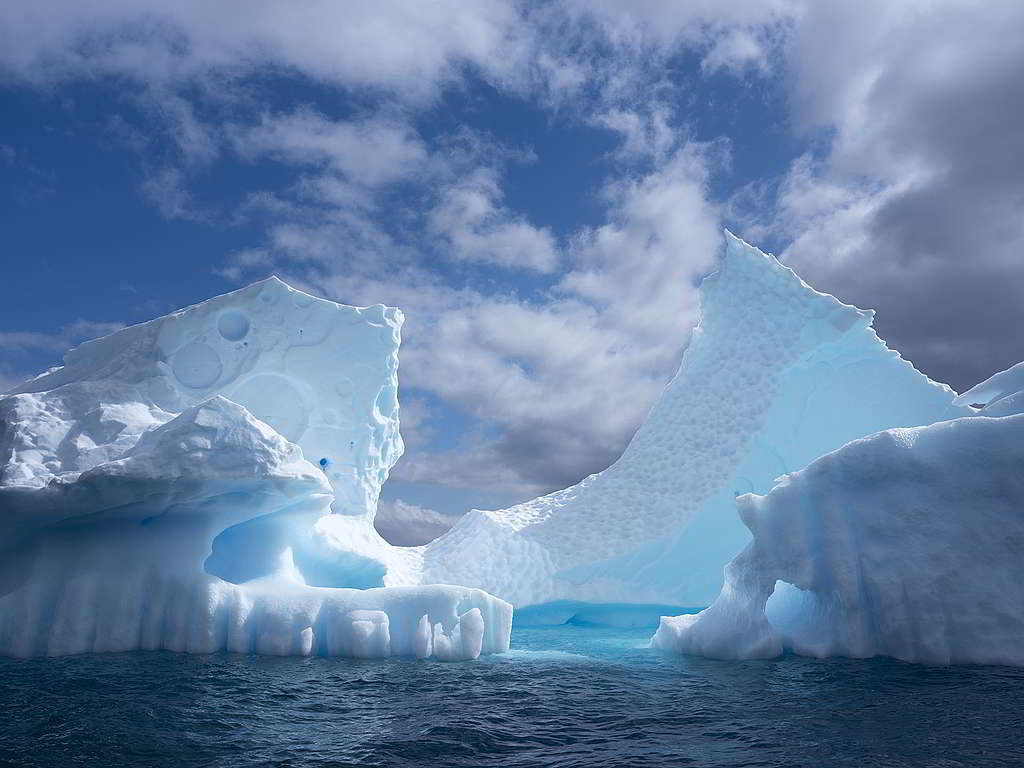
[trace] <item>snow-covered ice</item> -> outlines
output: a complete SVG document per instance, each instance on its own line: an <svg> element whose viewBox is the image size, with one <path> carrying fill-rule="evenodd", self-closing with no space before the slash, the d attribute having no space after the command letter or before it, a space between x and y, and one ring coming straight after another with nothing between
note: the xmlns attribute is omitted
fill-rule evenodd
<svg viewBox="0 0 1024 768"><path fill-rule="evenodd" d="M913 662L1024 664L1024 414L998 418L967 417L919 428L888 430L851 443L784 478L767 495L744 495L737 500L740 515L753 534L752 544L728 565L726 583L718 599L700 614L664 618L652 644L656 647L719 658L760 658L777 656L786 648L803 655L865 657L882 654Z"/></svg>
<svg viewBox="0 0 1024 768"><path fill-rule="evenodd" d="M820 455L858 437L889 427L922 425L972 412L952 403L955 392L926 378L879 339L871 327L872 315L814 290L774 258L729 235L725 254L716 272L703 282L701 319L676 374L617 463L575 486L503 511L471 511L452 530L424 548L424 580L475 585L520 607L564 600L704 606L713 600L722 585L722 568L750 539L735 512L736 494L769 491L776 477L801 468Z"/></svg>
<svg viewBox="0 0 1024 768"><path fill-rule="evenodd" d="M401 654L460 659L508 648L512 606L477 589L451 586L392 586L394 580L413 583L407 554L386 544L372 527L378 492L403 448L398 428L397 372L401 312L381 305L357 309L314 298L273 278L81 346L65 355L65 365L35 378L0 400L0 653L26 656L146 648L199 651L226 650L373 657Z"/></svg>

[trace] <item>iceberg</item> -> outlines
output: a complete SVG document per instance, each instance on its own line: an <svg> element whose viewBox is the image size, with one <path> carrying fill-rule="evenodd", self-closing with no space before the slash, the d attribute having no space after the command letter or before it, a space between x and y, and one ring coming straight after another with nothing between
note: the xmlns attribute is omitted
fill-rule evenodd
<svg viewBox="0 0 1024 768"><path fill-rule="evenodd" d="M871 328L872 314L814 290L775 258L727 233L726 250L716 270L701 285L701 318L677 372L618 461L575 486L505 510L468 512L451 531L422 548L422 578L428 582L471 584L521 607L557 604L558 610L547 612L561 623L576 616L564 606L579 603L619 604L619 623L626 605L707 606L722 587L723 568L750 540L735 512L735 496L751 492L766 493L777 478L854 439L890 427L923 425L973 412L953 403L954 391L924 376L882 342ZM584 606L578 620L593 612Z"/></svg>
<svg viewBox="0 0 1024 768"><path fill-rule="evenodd" d="M726 583L715 603L697 615L664 617L651 645L668 650L725 659L770 658L789 650L801 655L863 657L885 655L911 662L940 664L969 663L1024 665L1024 470L1024 413L995 417L967 417L923 427L887 430L852 442L785 477L766 495L748 494L737 499L740 517L753 534L752 543L726 567ZM1019 379L1003 390L1002 378L961 397L965 402L984 402L1020 385Z"/></svg>
<svg viewBox="0 0 1024 768"><path fill-rule="evenodd" d="M1024 360L978 384L957 397L955 402L962 405L976 404L982 406L977 415L992 417L1006 416L1024 412Z"/></svg>
<svg viewBox="0 0 1024 768"><path fill-rule="evenodd" d="M851 441L882 430L961 421L983 402L994 431L1022 385L1016 372L962 396L922 375L881 341L871 327L873 315L813 289L775 258L729 235L718 269L702 282L702 315L677 372L618 461L574 486L502 511L472 510L446 533L421 547L392 547L373 527L379 493L402 449L396 389L402 312L382 305L350 307L310 296L273 278L84 344L66 354L64 364L30 380L0 399L0 654L27 656L136 649L221 650L373 657L405 654L454 661L508 649L513 605L529 623L651 625L678 606L705 606L728 592L747 607L720 599L698 619L663 619L655 643L684 650L703 632L717 639L699 646L717 654L727 634L742 646L733 656L776 654L790 636L765 620L786 590L764 591L765 574L789 572L750 554L765 546L751 517L734 512L770 491L776 482ZM743 632L707 630L721 613L750 624Z"/></svg>
<svg viewBox="0 0 1024 768"><path fill-rule="evenodd" d="M400 654L455 660L508 649L512 607L478 589L444 585L409 585L409 557L389 546L372 528L379 489L402 451L398 417L397 370L402 312L379 305L357 309L312 297L273 278L82 345L66 354L64 365L36 377L0 399L0 654L23 656L148 649L381 657Z"/></svg>

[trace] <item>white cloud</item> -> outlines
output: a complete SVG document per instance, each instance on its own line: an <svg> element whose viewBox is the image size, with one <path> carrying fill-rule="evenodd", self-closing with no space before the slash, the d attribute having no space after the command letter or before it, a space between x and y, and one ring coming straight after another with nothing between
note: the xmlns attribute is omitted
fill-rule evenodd
<svg viewBox="0 0 1024 768"><path fill-rule="evenodd" d="M70 0L52 0L44 6L27 3L0 3L0 75L44 85L69 79L122 76L168 93L181 84L196 85L211 99L247 98L239 83L252 73L294 74L356 94L378 90L407 105L429 105L445 87L461 82L469 72L498 86L555 107L591 94L595 83L606 95L618 91L633 103L643 103L650 95L635 74L661 71L680 45L704 51L710 66L736 69L767 61L764 32L781 27L801 5L793 0L724 0L680 3L673 0L645 0L626 4L609 0L568 0L559 3L525 4L509 0L481 0L469 4L452 0L413 4L392 0L366 4L313 0L297 6L269 0L252 0L243 8L192 0L168 4L154 0L108 0L88 5ZM202 138L189 128L186 116L177 114L182 142L201 146Z"/></svg>
<svg viewBox="0 0 1024 768"><path fill-rule="evenodd" d="M627 161L639 159L649 159L657 163L663 162L678 146L682 138L679 131L671 124L674 117L672 108L666 103L655 101L639 109L613 106L596 116L595 122L620 134L624 140L618 151L619 160Z"/></svg>
<svg viewBox="0 0 1024 768"><path fill-rule="evenodd" d="M208 217L196 204L192 195L187 188L184 175L178 168L165 167L146 176L142 182L141 189L144 195L157 209L164 218L201 221Z"/></svg>
<svg viewBox="0 0 1024 768"><path fill-rule="evenodd" d="M137 83L172 140L182 168L150 171L146 191L167 216L189 216L187 174L229 150L248 158L272 158L301 170L292 187L251 195L237 217L268 230L265 240L235 254L221 272L237 280L279 268L290 278L345 302L398 304L408 311L401 386L439 398L478 417L481 427L452 450L411 453L395 471L409 479L537 490L563 484L614 459L671 372L697 312L695 279L710 267L722 213L710 198L708 170L723 165L723 143L699 144L688 138L689 94L669 82L667 62L684 48L700 59L703 72L785 77L791 113L779 117L807 150L781 179L753 180L745 189L744 233L759 232L790 245L784 255L815 283L857 303L879 307L883 334L938 376L970 380L1024 355L1011 330L1024 322L1020 254L1024 246L1022 144L1024 52L1018 41L1024 13L1019 3L992 1L981 14L967 2L870 2L587 0L542 4L478 2L340 4L324 0L295 7L260 0L238 10L211 3L112 0L90 6L67 2L0 4L0 70L20 83L118 75ZM504 150L467 131L427 139L417 121L447 87L461 88L475 76L548 111L551 118L607 127L621 136L603 224L581 230L566 246L508 204L503 194ZM275 112L247 87L246 76L271 72L319 84L360 106L354 117L336 118L312 107ZM548 276L549 290L524 297L450 278L451 263L468 273L481 264L522 268L516 278ZM204 122L191 100L241 107ZM387 193L402 183L414 187L413 202L396 206Z"/></svg>
<svg viewBox="0 0 1024 768"><path fill-rule="evenodd" d="M167 135L182 157L189 165L201 165L210 163L219 153L219 130L198 118L192 101L164 87L151 85L139 98L140 105L156 118L156 124L165 126Z"/></svg>
<svg viewBox="0 0 1024 768"><path fill-rule="evenodd" d="M713 147L690 143L654 172L639 179L627 179L609 187L608 194L612 202L609 224L581 233L574 247L575 267L561 283L565 290L608 308L623 327L655 333L664 323L664 311L672 311L671 326L690 328L696 312L694 279L708 271L719 245L718 212L708 201L707 172Z"/></svg>
<svg viewBox="0 0 1024 768"><path fill-rule="evenodd" d="M376 300L399 304L406 312L401 369L402 389L427 392L478 418L488 428L467 436L462 446L439 453L420 452L403 458L394 475L401 480L495 487L526 493L554 488L606 465L620 452L675 367L697 313L697 278L708 270L720 242L716 210L706 199L706 149L694 145L681 151L659 171L612 185L608 195L610 224L580 234L572 250L573 268L545 303L531 302L450 286L417 264L416 258L359 266L359 261L323 258L314 282L342 301Z"/></svg>
<svg viewBox="0 0 1024 768"><path fill-rule="evenodd" d="M641 0L624 4L615 0L568 0L559 5L576 24L592 25L598 29L603 40L614 47L616 62L627 55L658 70L666 59L684 49L703 53L702 67L707 74L723 69L739 75L750 68L766 74L771 68L771 48L780 45L778 39L802 12L801 0L699 0L695 2L678 2L674 0ZM631 79L627 71L622 79L624 83Z"/></svg>
<svg viewBox="0 0 1024 768"><path fill-rule="evenodd" d="M767 54L764 43L759 39L753 30L737 27L718 37L702 60L701 67L706 72L714 72L720 70L731 70L740 74L747 67L766 73L769 67Z"/></svg>
<svg viewBox="0 0 1024 768"><path fill-rule="evenodd" d="M43 6L23 3L0 4L0 64L12 75L35 83L73 77L119 74L163 84L197 77L213 79L208 85L215 90L226 82L270 65L300 73L320 82L358 88L382 88L414 102L433 97L438 86L457 77L460 66L470 62L484 69L515 66L524 49L520 37L526 33L514 4L492 0L467 4L451 0L412 5L396 0L380 0L371 4L316 0L298 5L256 0L239 7L189 0L169 4L152 0L112 0L87 5L69 0L56 0Z"/></svg>
<svg viewBox="0 0 1024 768"><path fill-rule="evenodd" d="M273 259L269 251L263 248L251 248L234 252L227 257L225 266L215 267L214 272L232 281L241 281L244 275L258 273L265 270L269 272L273 264Z"/></svg>
<svg viewBox="0 0 1024 768"><path fill-rule="evenodd" d="M57 333L17 331L0 332L0 349L9 352L22 352L38 350L46 352L62 352L83 341L110 334L124 327L124 323L95 321L79 319L61 328Z"/></svg>
<svg viewBox="0 0 1024 768"><path fill-rule="evenodd" d="M479 168L443 190L440 201L430 214L428 226L430 232L441 239L445 255L454 260L493 264L501 267L529 269L544 273L553 272L558 265L558 248L550 229L533 227L521 216L514 214L502 205L502 195L496 170L491 168Z"/></svg>
<svg viewBox="0 0 1024 768"><path fill-rule="evenodd" d="M382 116L353 120L331 120L308 107L289 114L272 115L264 114L259 124L252 126L233 126L229 130L234 148L247 158L254 158L265 155L291 163L324 166L344 176L351 183L362 188L376 188L420 172L427 161L427 151L422 141L404 120Z"/></svg>

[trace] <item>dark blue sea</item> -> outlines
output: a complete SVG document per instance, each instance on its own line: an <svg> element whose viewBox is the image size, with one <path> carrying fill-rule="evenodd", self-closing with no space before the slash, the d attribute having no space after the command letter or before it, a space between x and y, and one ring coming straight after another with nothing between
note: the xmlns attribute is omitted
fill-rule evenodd
<svg viewBox="0 0 1024 768"><path fill-rule="evenodd" d="M668 656L642 647L651 631L568 627L514 630L512 652L467 663L257 657L225 654L201 656L151 652L28 660L0 659L0 765L11 766L499 766L506 768L533 766L887 766L1024 766L1024 670L994 667L923 667L884 659L820 661L789 657L774 661L735 663Z"/></svg>

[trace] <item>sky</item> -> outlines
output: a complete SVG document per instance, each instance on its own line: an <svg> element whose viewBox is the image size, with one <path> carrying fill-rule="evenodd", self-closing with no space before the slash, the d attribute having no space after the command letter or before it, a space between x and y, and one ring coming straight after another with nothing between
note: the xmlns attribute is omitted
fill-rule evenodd
<svg viewBox="0 0 1024 768"><path fill-rule="evenodd" d="M399 305L406 314L399 371L402 431L407 447L383 493L385 514L426 538L466 509L500 507L575 483L616 459L677 366L699 313L698 282L715 267L724 227L781 258L817 288L876 313L877 332L926 374L961 391L1024 357L1024 2L729 0L340 2L48 1L0 6L0 391L53 364L75 344L275 274L299 288L347 304Z"/></svg>

